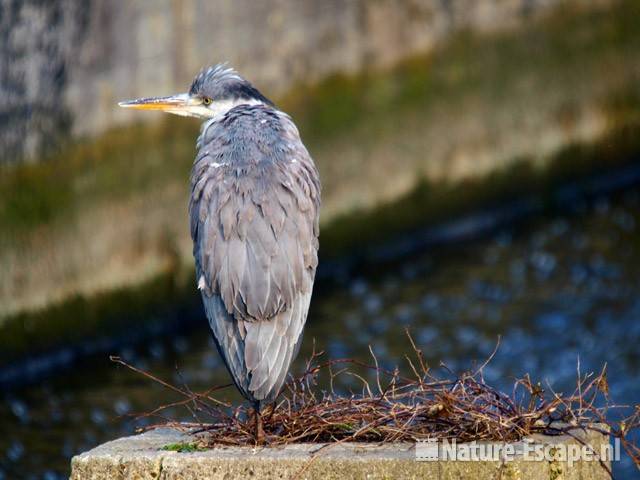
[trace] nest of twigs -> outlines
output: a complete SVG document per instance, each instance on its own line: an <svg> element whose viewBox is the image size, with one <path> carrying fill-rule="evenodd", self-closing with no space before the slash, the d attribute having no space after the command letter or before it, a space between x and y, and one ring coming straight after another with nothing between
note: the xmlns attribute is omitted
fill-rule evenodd
<svg viewBox="0 0 640 480"><path fill-rule="evenodd" d="M263 411L263 423L267 444L274 445L308 442L408 442L430 438L455 439L459 442L470 441L517 441L536 432L551 435L568 434L578 426L607 433L617 438L636 465L640 467L640 447L631 441L629 434L640 426L640 406L616 406L610 401L606 376L606 366L598 373L581 374L578 368L576 390L570 394L559 394L532 381L528 375L515 381L511 393L501 392L484 381L483 370L496 352L483 364L471 371L456 374L443 365L435 371L426 364L422 352L407 332L412 353L406 356L406 368L390 370L380 367L372 350L372 364L351 359L338 359L323 361L323 352L313 352L303 376L289 380L275 405ZM193 392L187 387L174 386L113 356L113 360L176 392L182 399L160 407L141 416L162 418L164 422L145 429L167 426L186 429L196 434L201 447L211 447L217 445L255 445L251 406L246 405L232 406L214 397L214 392L229 386L215 387L203 392ZM182 405L198 421L186 424L172 422L162 417L163 410ZM361 388L347 395L335 393L333 386L339 378L346 375L356 379ZM612 409L618 409L617 418L625 417L614 422L608 416ZM323 390L318 387L321 376L329 387Z"/></svg>

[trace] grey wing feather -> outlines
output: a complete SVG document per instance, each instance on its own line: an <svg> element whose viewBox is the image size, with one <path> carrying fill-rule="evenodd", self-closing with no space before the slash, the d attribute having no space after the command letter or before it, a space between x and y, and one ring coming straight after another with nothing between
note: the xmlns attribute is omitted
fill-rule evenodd
<svg viewBox="0 0 640 480"><path fill-rule="evenodd" d="M220 352L237 386L249 400L272 401L284 382L288 369L298 349L308 310L317 261L320 188L317 172L308 153L300 141L297 130L285 115L253 110L250 122L262 117L259 130L253 125L241 125L247 119L240 116L237 135L214 125L205 128L206 137L199 140L200 151L192 173L192 196L190 206L190 218L199 287L202 291L206 312ZM238 136L255 131L263 132L259 138L245 138L238 141Z"/></svg>
<svg viewBox="0 0 640 480"><path fill-rule="evenodd" d="M238 388L246 398L266 402L272 402L283 385L291 363L298 352L311 296L311 292L297 296L293 307L267 320L248 322L234 318L227 310L220 296L202 294L206 312L218 349Z"/></svg>
<svg viewBox="0 0 640 480"><path fill-rule="evenodd" d="M244 360L244 347L241 333L238 324L233 317L228 314L219 296L215 295L210 296L203 294L202 296L206 314L210 324L218 350L226 365L238 389L242 392L245 397L248 395L248 374Z"/></svg>
<svg viewBox="0 0 640 480"><path fill-rule="evenodd" d="M298 296L292 308L267 321L245 323L247 334L245 341L245 356L250 373L251 379L248 389L255 398L262 400L273 400L273 396L279 391L283 384L290 365L296 352L296 346L300 340L306 318L311 292ZM248 361L251 356L252 362Z"/></svg>

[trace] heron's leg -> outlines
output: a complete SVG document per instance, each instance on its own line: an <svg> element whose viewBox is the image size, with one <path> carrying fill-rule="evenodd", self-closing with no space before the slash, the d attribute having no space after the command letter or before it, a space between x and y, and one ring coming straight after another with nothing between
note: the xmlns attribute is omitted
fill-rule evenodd
<svg viewBox="0 0 640 480"><path fill-rule="evenodd" d="M260 409L260 401L254 403L254 409L255 431L255 439L257 444L261 445L265 443L265 438L263 426L263 422Z"/></svg>

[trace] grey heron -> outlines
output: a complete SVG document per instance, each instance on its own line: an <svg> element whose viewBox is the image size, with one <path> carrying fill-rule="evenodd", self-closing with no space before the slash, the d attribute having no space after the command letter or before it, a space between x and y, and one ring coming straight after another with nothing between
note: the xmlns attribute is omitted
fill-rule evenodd
<svg viewBox="0 0 640 480"><path fill-rule="evenodd" d="M193 81L188 92L165 97L144 98L120 103L121 107L161 111L201 119L203 123L196 145L197 152L191 174L191 192L189 214L197 283L217 348L237 388L254 405L256 441L264 442L261 408L274 402L285 381L289 368L299 349L309 306L318 258L320 191L319 175L293 121L232 68L220 64L202 70Z"/></svg>

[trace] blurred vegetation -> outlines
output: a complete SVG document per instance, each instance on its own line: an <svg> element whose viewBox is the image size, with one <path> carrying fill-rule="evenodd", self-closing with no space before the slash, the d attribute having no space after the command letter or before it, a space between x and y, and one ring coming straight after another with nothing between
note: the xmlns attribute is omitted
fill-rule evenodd
<svg viewBox="0 0 640 480"><path fill-rule="evenodd" d="M371 131L388 132L388 125L414 111L428 108L435 103L458 101L468 96L479 96L499 103L508 89L513 88L517 81L542 75L547 81L549 91L561 91L577 74L587 75L592 68L602 69L601 59L613 56L627 57L640 50L640 33L637 20L640 16L640 1L622 0L606 11L581 11L576 7L566 6L544 21L527 25L517 35L507 32L486 36L465 32L455 35L446 44L431 55L411 58L385 72L365 72L356 76L335 75L317 85L299 85L280 101L284 109L292 113L307 143L311 145L324 143L334 135L351 135L354 126L364 124ZM636 99L640 92L639 87L633 92Z"/></svg>
<svg viewBox="0 0 640 480"><path fill-rule="evenodd" d="M0 225L7 229L23 229L46 223L86 206L92 202L136 194L144 194L147 190L177 178L188 179L199 123L187 122L172 118L163 118L163 121L145 125L136 125L114 129L95 139L82 141L74 145L64 147L40 163L0 169Z"/></svg>
<svg viewBox="0 0 640 480"><path fill-rule="evenodd" d="M567 7L541 24L531 24L516 36L506 33L481 38L468 32L460 34L431 55L415 57L386 72L368 72L355 76L335 75L316 85L299 85L278 102L284 110L292 114L311 152L335 136L349 137L357 126L369 134L384 134L395 121L440 101L458 101L466 95L473 94L498 101L515 79L527 77L527 72L549 71L549 89L554 90L554 84L565 84L576 71L592 69L590 59L613 54L624 56L640 50L640 34L637 21L640 16L640 3L634 0L622 0L604 15L600 11L575 13L574 8ZM0 169L0 229L7 230L34 227L95 201L140 194L178 178L187 179L192 162L199 122L163 116L158 122L114 129L98 138L63 147L40 163ZM628 93L637 100L640 89Z"/></svg>
<svg viewBox="0 0 640 480"><path fill-rule="evenodd" d="M354 77L334 76L317 85L296 87L278 103L293 115L311 152L324 150L334 138L352 138L352 142L366 142L368 138L393 134L387 128L409 115L418 117L435 103L460 102L467 95L501 100L506 88L531 72L546 71L550 91L592 68L602 68L607 62L592 63L591 58L629 55L640 50L640 1L624 0L604 16L601 12L576 14L569 8L541 24L534 24L515 36L508 33L479 38L464 32L431 55L413 58L386 72L368 72ZM199 123L163 116L157 123L115 129L98 138L63 147L39 164L0 169L0 242L11 242L13 233L27 232L40 225L65 219L96 203L141 194L175 182L187 185ZM324 223L321 240L321 258L338 257L354 250L365 238L368 244L382 243L416 226L438 222L472 209L532 193L549 194L557 184L637 160L640 153L640 84L622 86L602 103L610 118L611 135L592 144L568 146L547 162L547 169L536 168L530 158L522 158L486 177L454 183L435 183L421 179L413 191L396 201L350 212ZM193 284L193 272L176 267L142 285L87 297L78 296L46 310L16 315L0 324L1 364L27 352L34 353L94 336L133 331L151 318L160 319L179 308L200 308ZM327 163L331 157L327 152L319 160Z"/></svg>

